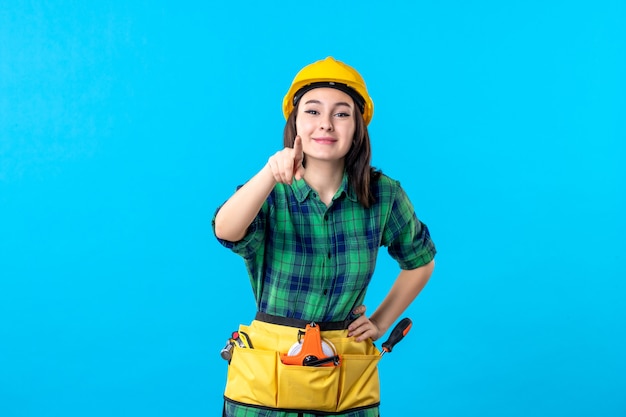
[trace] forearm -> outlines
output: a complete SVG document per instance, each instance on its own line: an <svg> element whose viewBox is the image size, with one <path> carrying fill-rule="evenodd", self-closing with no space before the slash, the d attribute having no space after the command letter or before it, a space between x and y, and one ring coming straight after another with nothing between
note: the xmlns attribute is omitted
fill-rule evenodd
<svg viewBox="0 0 626 417"><path fill-rule="evenodd" d="M276 184L276 182L268 165L266 165L244 185L221 207L216 216L215 221L215 233L218 238L229 241L234 242L241 240L245 235L247 230Z"/></svg>
<svg viewBox="0 0 626 417"><path fill-rule="evenodd" d="M386 332L419 294L428 281L434 269L434 260L429 263L421 267L411 270L402 270L398 276L391 289L381 304L370 318L376 325L380 331L381 336Z"/></svg>

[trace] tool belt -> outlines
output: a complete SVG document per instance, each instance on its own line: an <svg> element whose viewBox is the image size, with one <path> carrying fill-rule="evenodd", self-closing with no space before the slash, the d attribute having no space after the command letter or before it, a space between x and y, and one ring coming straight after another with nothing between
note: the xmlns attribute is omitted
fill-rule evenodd
<svg viewBox="0 0 626 417"><path fill-rule="evenodd" d="M250 343L243 345L234 345L228 371L227 382L224 395L226 401L237 404L266 409L286 411L308 412L329 415L349 412L378 406L380 402L380 394L377 364L380 358L380 352L371 341L355 342L353 338L347 336L347 322L319 323L322 337L333 345L340 360L333 365L319 366L286 365L281 359L303 332L306 325L287 319L259 314L251 325L239 325L239 333L244 334ZM265 321L279 321L286 324L274 324Z"/></svg>

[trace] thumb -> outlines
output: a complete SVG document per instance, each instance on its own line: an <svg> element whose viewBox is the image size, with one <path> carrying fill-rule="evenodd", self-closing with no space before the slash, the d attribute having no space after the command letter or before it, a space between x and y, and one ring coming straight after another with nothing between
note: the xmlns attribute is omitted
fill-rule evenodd
<svg viewBox="0 0 626 417"><path fill-rule="evenodd" d="M302 179L303 178L305 174L305 170L304 166L300 163L294 174L294 177L298 180Z"/></svg>
<svg viewBox="0 0 626 417"><path fill-rule="evenodd" d="M354 307L353 314L356 315L360 315L364 314L366 310L366 306L364 305L360 305L355 308Z"/></svg>

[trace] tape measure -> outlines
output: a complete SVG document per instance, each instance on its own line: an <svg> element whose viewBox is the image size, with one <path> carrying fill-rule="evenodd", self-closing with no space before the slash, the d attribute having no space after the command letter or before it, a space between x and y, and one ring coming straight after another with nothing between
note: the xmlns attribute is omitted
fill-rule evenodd
<svg viewBox="0 0 626 417"><path fill-rule="evenodd" d="M330 341L326 339L321 340L322 351L326 357L333 356L337 354L334 346ZM286 356L295 356L299 355L302 350L303 344L304 342L300 341L293 344L289 350Z"/></svg>
<svg viewBox="0 0 626 417"><path fill-rule="evenodd" d="M334 345L329 341L321 338L320 329L315 323L307 324L303 337L298 336L298 342L292 345L288 353L281 355L281 359L282 363L288 365L311 366L338 366L340 363L340 358L336 353Z"/></svg>

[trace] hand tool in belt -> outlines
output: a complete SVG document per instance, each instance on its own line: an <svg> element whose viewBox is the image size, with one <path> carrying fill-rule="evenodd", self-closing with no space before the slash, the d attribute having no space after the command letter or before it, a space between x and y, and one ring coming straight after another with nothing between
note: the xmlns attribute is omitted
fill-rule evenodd
<svg viewBox="0 0 626 417"><path fill-rule="evenodd" d="M282 363L288 365L313 366L338 366L340 363L340 357L337 355L326 355L323 351L320 329L314 322L306 325L305 332L302 341L302 346L300 350L296 355L290 356L287 354L282 354L281 359Z"/></svg>

